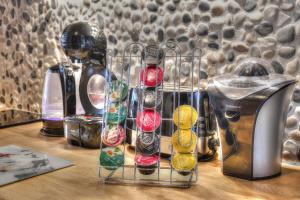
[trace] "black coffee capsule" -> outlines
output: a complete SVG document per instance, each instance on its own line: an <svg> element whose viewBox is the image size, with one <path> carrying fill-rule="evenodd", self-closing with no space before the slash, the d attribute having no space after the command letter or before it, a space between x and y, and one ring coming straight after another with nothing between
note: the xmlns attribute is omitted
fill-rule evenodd
<svg viewBox="0 0 300 200"><path fill-rule="evenodd" d="M162 100L161 97L161 91L160 91L153 89L145 89L144 91L142 90L139 91L139 101L141 106L142 104L144 108L149 108L151 109L160 106Z"/></svg>
<svg viewBox="0 0 300 200"><path fill-rule="evenodd" d="M157 134L153 133L143 133L139 134L136 140L136 147L138 152L143 155L151 155L156 154L159 149L159 138Z"/></svg>
<svg viewBox="0 0 300 200"><path fill-rule="evenodd" d="M142 59L148 64L157 64L161 63L162 60L164 56L164 50L155 45L149 45L144 48L142 52Z"/></svg>

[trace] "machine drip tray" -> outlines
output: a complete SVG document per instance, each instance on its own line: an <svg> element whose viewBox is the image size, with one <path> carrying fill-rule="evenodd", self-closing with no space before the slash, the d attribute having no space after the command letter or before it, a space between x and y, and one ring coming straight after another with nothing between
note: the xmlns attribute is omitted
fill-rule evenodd
<svg viewBox="0 0 300 200"><path fill-rule="evenodd" d="M0 111L0 128L5 128L11 126L19 125L39 121L41 120L41 115L40 113L36 113L20 110L10 109L8 110L4 110Z"/></svg>

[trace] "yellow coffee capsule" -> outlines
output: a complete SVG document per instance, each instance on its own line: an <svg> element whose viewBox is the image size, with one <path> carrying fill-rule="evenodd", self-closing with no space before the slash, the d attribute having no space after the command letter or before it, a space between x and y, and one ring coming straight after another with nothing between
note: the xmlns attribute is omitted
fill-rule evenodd
<svg viewBox="0 0 300 200"><path fill-rule="evenodd" d="M177 171L189 171L195 168L196 164L196 161L195 154L190 153L184 154L180 153L176 153L172 158L171 163L173 168Z"/></svg>
<svg viewBox="0 0 300 200"><path fill-rule="evenodd" d="M190 130L190 129L187 129L183 130L176 130L172 136L172 143L173 147L177 152L182 153L192 153L196 146L196 142L197 136L196 138L196 133Z"/></svg>
<svg viewBox="0 0 300 200"><path fill-rule="evenodd" d="M198 113L197 112L192 106L188 105L182 105L178 107L177 107L173 114L173 120L175 125L181 129L189 129L194 126L197 120Z"/></svg>

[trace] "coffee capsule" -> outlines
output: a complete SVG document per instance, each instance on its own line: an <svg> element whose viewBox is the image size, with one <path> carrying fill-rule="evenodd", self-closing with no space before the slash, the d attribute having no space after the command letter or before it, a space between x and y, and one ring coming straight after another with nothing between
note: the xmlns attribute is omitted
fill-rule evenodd
<svg viewBox="0 0 300 200"><path fill-rule="evenodd" d="M158 155L154 155L148 156L139 154L137 155L136 155L134 159L138 169L141 174L145 175L149 175L154 173L156 168L157 168L157 163L159 159L159 157Z"/></svg>
<svg viewBox="0 0 300 200"><path fill-rule="evenodd" d="M177 152L182 153L190 153L194 151L196 146L196 139L197 141L196 133L192 131L189 129L181 129L181 130L174 131L176 132L172 135L172 143L173 147Z"/></svg>
<svg viewBox="0 0 300 200"><path fill-rule="evenodd" d="M145 69L141 70L140 75L140 79L143 84L147 87L155 87L161 84L161 83L163 79L163 72L162 68L156 65L150 64L152 65L147 65Z"/></svg>
<svg viewBox="0 0 300 200"><path fill-rule="evenodd" d="M197 112L192 106L188 105L182 105L178 107L177 107L173 114L173 120L175 125L180 129L189 129L194 126L197 121L198 114Z"/></svg>
<svg viewBox="0 0 300 200"><path fill-rule="evenodd" d="M109 99L111 102L115 102L122 101L127 97L128 91L128 86L124 83L120 81L116 80L114 81L112 81L110 85L109 95Z"/></svg>
<svg viewBox="0 0 300 200"><path fill-rule="evenodd" d="M144 111L140 112L137 114L136 123L139 129L143 132L153 132L159 127L160 123L160 117L159 113L153 110L149 109L145 109Z"/></svg>
<svg viewBox="0 0 300 200"><path fill-rule="evenodd" d="M100 155L100 165L104 167L105 169L110 170L115 170L117 169L124 164L124 154L121 150L120 148L116 147L105 147L107 148L103 148Z"/></svg>
<svg viewBox="0 0 300 200"><path fill-rule="evenodd" d="M107 122L111 124L116 124L121 122L125 120L126 116L126 107L121 103L110 103L107 115Z"/></svg>
<svg viewBox="0 0 300 200"><path fill-rule="evenodd" d="M192 170L195 168L196 164L196 159L195 154L190 153L184 154L180 153L176 153L176 154L172 156L172 158L171 163L173 168L179 173L183 175L187 175L190 174L191 170Z"/></svg>
<svg viewBox="0 0 300 200"><path fill-rule="evenodd" d="M152 155L156 153L159 149L159 138L156 133L143 133L139 134L136 140L136 146L137 152L138 152L143 155Z"/></svg>
<svg viewBox="0 0 300 200"><path fill-rule="evenodd" d="M125 131L123 127L119 125L107 125L109 126L105 133L102 134L102 141L106 146L110 146L113 147L121 144L123 141L125 137Z"/></svg>
<svg viewBox="0 0 300 200"><path fill-rule="evenodd" d="M162 60L164 56L164 50L155 45L149 45L145 47L142 52L142 59L148 64L157 64L161 63Z"/></svg>
<svg viewBox="0 0 300 200"><path fill-rule="evenodd" d="M144 108L154 109L156 107L160 106L162 100L161 95L161 91L150 88L148 88L144 90L140 90L138 96L139 94L139 102L141 106L142 104Z"/></svg>

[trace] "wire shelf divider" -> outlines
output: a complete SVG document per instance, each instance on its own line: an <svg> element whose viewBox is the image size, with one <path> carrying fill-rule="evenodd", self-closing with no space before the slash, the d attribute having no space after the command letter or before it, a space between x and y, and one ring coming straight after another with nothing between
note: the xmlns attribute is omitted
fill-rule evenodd
<svg viewBox="0 0 300 200"><path fill-rule="evenodd" d="M126 46L123 52L123 56L118 58L122 60L121 69L121 73L117 79L128 86L127 96L123 103L127 108L126 117L122 126L126 132L124 140L118 147L123 150L124 164L113 171L105 166L99 165L99 177L102 183L111 184L136 184L153 186L174 187L179 187L186 188L190 187L197 182L198 176L198 143L199 125L200 121L199 116L199 110L200 100L199 96L200 86L200 71L202 51L199 49L194 49L188 56L182 56L180 46L174 41L168 40L167 42L157 46L164 51L164 55L159 65L155 65L157 70L158 66L162 68L164 75L168 72L168 75L173 75L173 81L166 81L164 77L161 84L154 89L155 97L155 102L154 113L160 114L160 125L157 130L152 133L157 134L160 139L162 136L162 124L163 120L173 121L173 118L163 118L163 114L164 98L163 91L167 90L173 92L173 100L172 113L177 107L181 105L180 95L182 91L188 91L190 96L191 101L189 105L195 108L198 114L196 125L190 128L191 132L196 132L196 147L193 152L196 160L196 166L193 170L189 170L187 174L183 175L179 173L173 168L170 160L163 160L161 157L161 140L159 149L157 153L159 159L153 174L149 175L140 174L138 165L134 162L134 158L138 153L136 149L130 152L126 143L128 120L134 121L136 118L127 116L130 111L129 100L130 92L132 88L131 70L137 70L138 78L138 82L135 86L141 94L143 100L146 87L142 83L140 75L141 70L145 70L147 64L143 58L148 56L146 50L143 57L142 53L145 47L142 43L135 42ZM109 100L111 85L113 80L111 74L113 70L112 68L116 59L113 55L113 51L107 50L107 58L108 62L107 66L108 72L106 78L104 104L104 113L102 127L102 134L106 132L108 128L107 119L107 115L110 105L110 98ZM183 63L188 63L190 73L186 79L190 80L191 84L180 83L184 75L182 72ZM135 141L140 134L144 134L136 125L135 132ZM137 111L140 112L144 110L143 101L137 105ZM170 159L174 156L175 151L170 143ZM172 122L172 133L180 129L180 124L176 129L176 125ZM120 109L118 109L117 125L122 124L120 120ZM100 156L105 146L101 139L100 150ZM166 63L169 60L173 61L174 67L167 66ZM196 102L193 102L196 91ZM180 145L180 138L178 133L178 141ZM180 112L178 112L178 119L180 119ZM162 104L157 107L158 101ZM156 83L158 78L156 70ZM134 59L136 64L132 64ZM192 133L190 137L192 143ZM122 91L119 91L120 96ZM160 96L157 95L160 91Z"/></svg>

